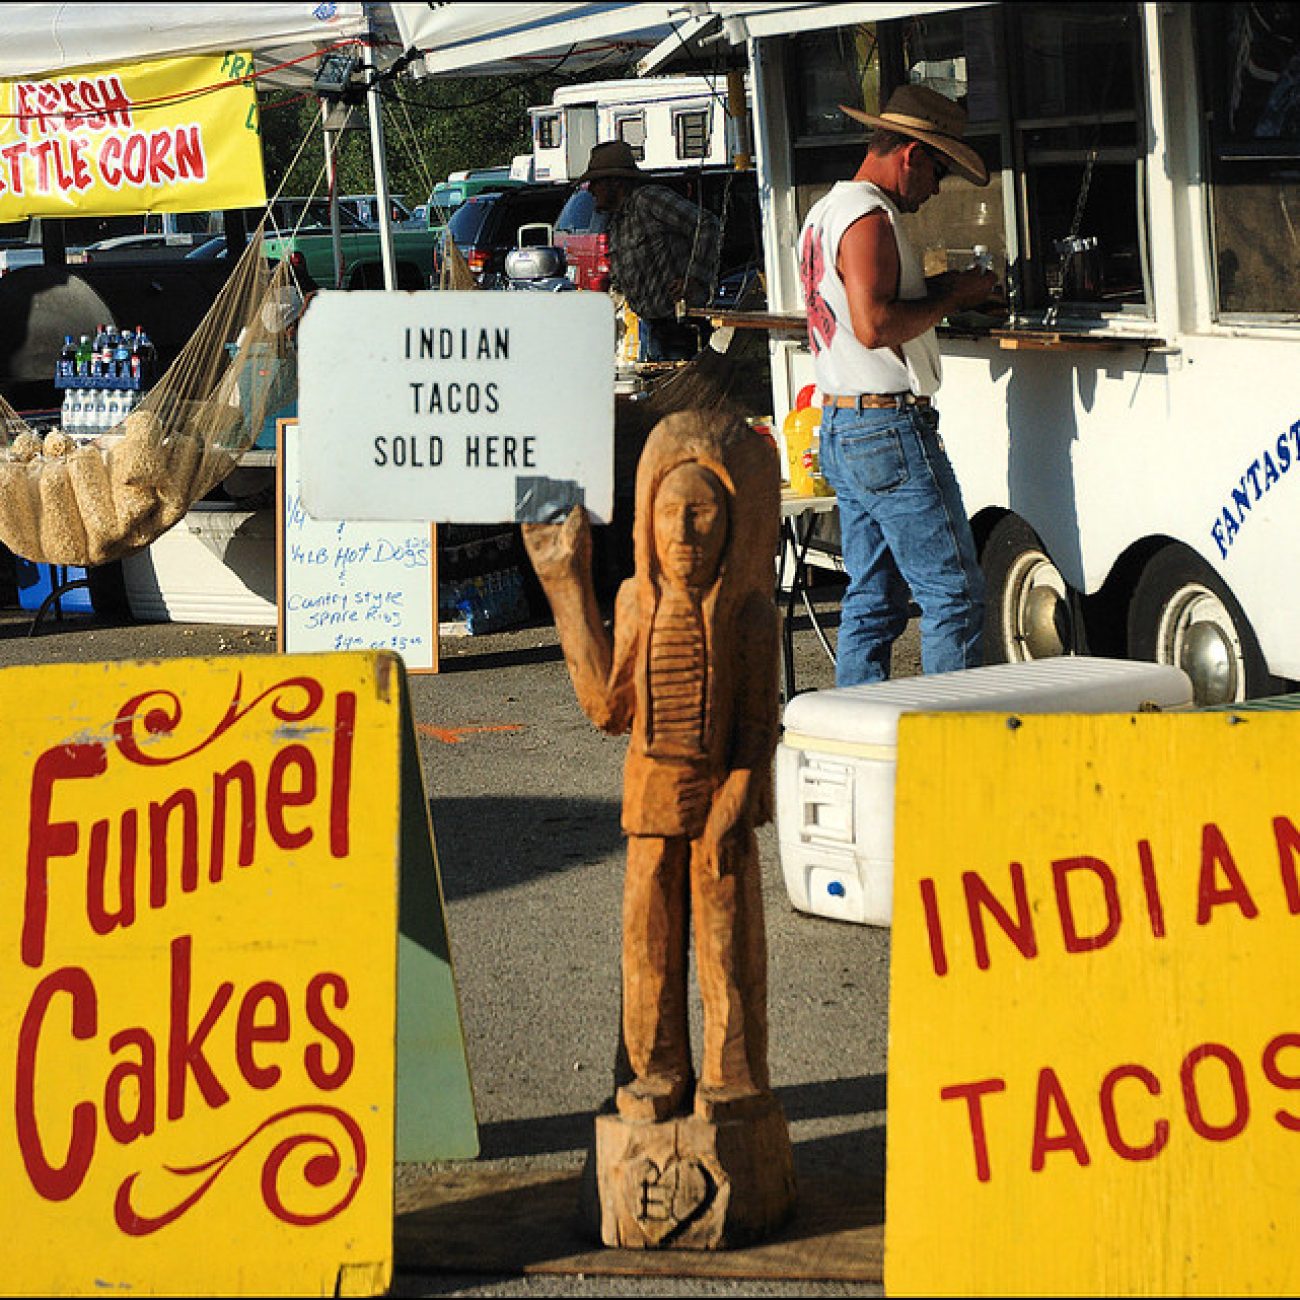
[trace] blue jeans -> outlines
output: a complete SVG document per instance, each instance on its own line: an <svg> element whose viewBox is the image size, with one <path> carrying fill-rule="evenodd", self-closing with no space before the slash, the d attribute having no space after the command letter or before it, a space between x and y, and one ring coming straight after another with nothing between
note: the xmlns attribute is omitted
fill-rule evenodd
<svg viewBox="0 0 1300 1300"><path fill-rule="evenodd" d="M956 478L938 435L938 413L932 409L907 406L897 409L824 409L820 430L820 467L838 496L843 558L850 580L842 600L836 675L838 687L888 679L891 649L908 622L909 592L921 609L922 667L924 673L953 671L981 664L985 585Z"/></svg>

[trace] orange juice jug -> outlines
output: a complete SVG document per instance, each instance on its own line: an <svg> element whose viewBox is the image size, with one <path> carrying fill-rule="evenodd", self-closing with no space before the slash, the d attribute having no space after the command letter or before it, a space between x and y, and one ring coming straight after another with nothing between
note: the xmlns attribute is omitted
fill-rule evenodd
<svg viewBox="0 0 1300 1300"><path fill-rule="evenodd" d="M821 407L809 406L789 412L783 424L782 432L786 447L791 491L798 496L821 496L834 494L820 471L819 454L819 429L821 418Z"/></svg>

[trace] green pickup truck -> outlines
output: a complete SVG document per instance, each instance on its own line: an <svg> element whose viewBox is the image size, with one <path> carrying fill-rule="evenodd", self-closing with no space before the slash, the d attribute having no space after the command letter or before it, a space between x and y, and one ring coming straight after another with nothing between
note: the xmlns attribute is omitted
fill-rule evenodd
<svg viewBox="0 0 1300 1300"><path fill-rule="evenodd" d="M280 221L280 233L269 233L264 240L264 254L275 262L287 258L321 288L335 287L334 254L327 201L310 200L304 213L293 213L293 221ZM382 288L384 283L379 233L340 208L340 250L343 264L340 286L345 289ZM392 231L397 289L421 289L430 287L437 269L438 236L427 229L395 227Z"/></svg>

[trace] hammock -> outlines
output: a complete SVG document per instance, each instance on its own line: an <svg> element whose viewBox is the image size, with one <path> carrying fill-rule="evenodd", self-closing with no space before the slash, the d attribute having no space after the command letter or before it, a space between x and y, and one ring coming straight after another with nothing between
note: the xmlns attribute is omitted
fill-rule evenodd
<svg viewBox="0 0 1300 1300"><path fill-rule="evenodd" d="M439 275L439 287L444 290L475 290L480 287L464 256L449 234L444 237L445 252Z"/></svg>
<svg viewBox="0 0 1300 1300"><path fill-rule="evenodd" d="M151 544L228 475L255 440L267 417L286 403L296 389L296 359L290 329L302 304L286 261L272 269L262 255L262 231L259 227L205 317L168 370L118 426L93 438L56 431L41 436L0 396L0 539L14 554L38 563L91 567L120 559Z"/></svg>

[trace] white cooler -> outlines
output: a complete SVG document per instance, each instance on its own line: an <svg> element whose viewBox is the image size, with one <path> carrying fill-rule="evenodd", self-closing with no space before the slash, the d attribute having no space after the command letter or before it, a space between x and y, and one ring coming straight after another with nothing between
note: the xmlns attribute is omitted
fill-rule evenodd
<svg viewBox="0 0 1300 1300"><path fill-rule="evenodd" d="M780 857L788 894L795 909L841 920L887 927L892 915L894 804L898 718L908 712L1102 713L1139 711L1144 705L1166 710L1193 706L1191 679L1178 667L1131 661L1081 657L1061 657L805 693L791 698L784 711L784 735L776 755L776 807Z"/></svg>

